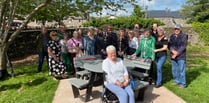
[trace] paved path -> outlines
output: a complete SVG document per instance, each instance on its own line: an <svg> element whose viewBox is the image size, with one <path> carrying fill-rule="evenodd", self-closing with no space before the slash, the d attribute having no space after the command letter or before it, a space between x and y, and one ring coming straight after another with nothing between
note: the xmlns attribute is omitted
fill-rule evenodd
<svg viewBox="0 0 209 103"><path fill-rule="evenodd" d="M164 87L156 88L151 85L151 86L148 87L145 93L144 101L142 102L140 101L135 103L186 103L186 102ZM73 95L71 86L69 82L67 82L71 79L63 79L62 81L61 79L58 87L55 93L55 95L52 103L82 103L82 101L78 98L74 98ZM100 86L98 87L94 87L93 90L93 98L92 96L89 102L86 103L101 103L101 99L100 99L102 87ZM82 96L85 92L85 90L82 90L80 93Z"/></svg>

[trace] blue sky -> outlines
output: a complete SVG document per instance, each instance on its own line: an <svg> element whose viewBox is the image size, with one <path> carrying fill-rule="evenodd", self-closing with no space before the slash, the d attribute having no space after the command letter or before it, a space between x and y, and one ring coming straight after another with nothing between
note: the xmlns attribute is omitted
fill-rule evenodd
<svg viewBox="0 0 209 103"><path fill-rule="evenodd" d="M167 8L171 10L172 11L180 10L182 5L185 4L186 0L151 0L150 2L147 0L138 0L138 3L137 4L144 8L147 6L148 8L148 10L165 10ZM108 10L104 10L102 11L103 15L103 16L110 15L110 14L114 15L116 14L118 16L126 16L131 14L133 10L133 6L129 4L127 4L126 3L125 8L127 11L128 12L123 11L119 11L115 12L115 13Z"/></svg>

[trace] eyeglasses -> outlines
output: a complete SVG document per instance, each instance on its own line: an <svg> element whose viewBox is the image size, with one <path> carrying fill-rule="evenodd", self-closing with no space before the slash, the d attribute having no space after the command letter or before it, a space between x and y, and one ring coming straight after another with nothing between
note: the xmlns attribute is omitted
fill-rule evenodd
<svg viewBox="0 0 209 103"><path fill-rule="evenodd" d="M56 35L51 35L54 36L58 36Z"/></svg>

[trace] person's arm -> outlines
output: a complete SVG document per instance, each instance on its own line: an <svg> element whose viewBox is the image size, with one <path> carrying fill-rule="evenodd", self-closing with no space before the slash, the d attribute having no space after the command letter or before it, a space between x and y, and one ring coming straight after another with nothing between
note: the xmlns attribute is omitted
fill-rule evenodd
<svg viewBox="0 0 209 103"><path fill-rule="evenodd" d="M137 49L135 53L133 54L138 55L141 51L142 45L145 43L141 43L144 41L142 37L142 41L141 39L140 41L139 45L140 44Z"/></svg>
<svg viewBox="0 0 209 103"><path fill-rule="evenodd" d="M86 55L87 45L87 37L84 37L83 42L84 46L83 44L84 54L85 55Z"/></svg>
<svg viewBox="0 0 209 103"><path fill-rule="evenodd" d="M174 44L173 42L174 36L173 38L174 34L173 33L170 37L170 41L168 43L168 48L170 51L174 50L174 46L173 48Z"/></svg>
<svg viewBox="0 0 209 103"><path fill-rule="evenodd" d="M124 77L123 87L126 87L129 83L129 75L127 69L122 60L121 61L122 66L123 64Z"/></svg>
<svg viewBox="0 0 209 103"><path fill-rule="evenodd" d="M52 59L53 57L55 61L58 61L58 59L55 54L52 53L52 50L49 46L48 48L48 55L52 57Z"/></svg>
<svg viewBox="0 0 209 103"><path fill-rule="evenodd" d="M154 50L155 48L155 39L156 38L152 37L152 41L151 46L152 52L150 53L152 53L151 57L154 62L155 56Z"/></svg>
<svg viewBox="0 0 209 103"><path fill-rule="evenodd" d="M154 52L158 52L162 51L167 50L168 45L164 44L166 45L163 45L163 47L158 49L155 49Z"/></svg>

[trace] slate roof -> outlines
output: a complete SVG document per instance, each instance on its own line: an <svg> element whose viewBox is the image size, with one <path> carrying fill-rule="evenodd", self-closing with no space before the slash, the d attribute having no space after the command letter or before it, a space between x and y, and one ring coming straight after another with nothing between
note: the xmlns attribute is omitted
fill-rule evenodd
<svg viewBox="0 0 209 103"><path fill-rule="evenodd" d="M173 11L159 10L149 10L151 11L147 11L147 17L150 18L166 18L170 17L177 18L184 18L184 16L179 15L179 12L177 11Z"/></svg>

